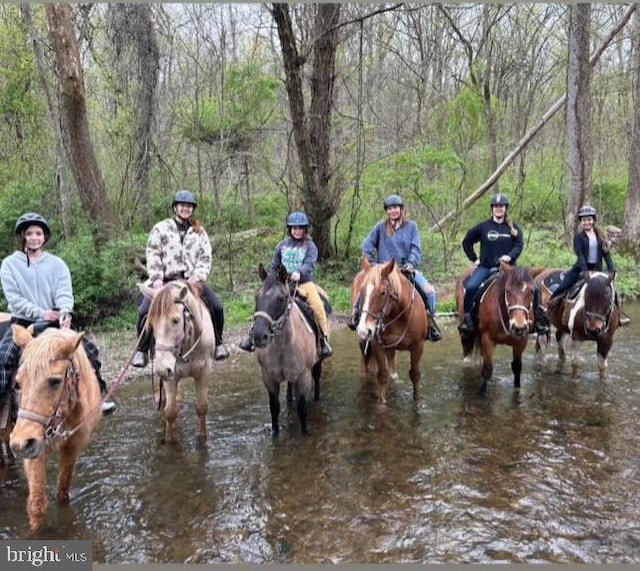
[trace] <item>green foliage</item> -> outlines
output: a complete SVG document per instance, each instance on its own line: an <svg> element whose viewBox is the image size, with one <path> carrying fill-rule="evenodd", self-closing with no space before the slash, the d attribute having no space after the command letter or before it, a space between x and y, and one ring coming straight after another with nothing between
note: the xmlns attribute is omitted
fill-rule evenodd
<svg viewBox="0 0 640 571"><path fill-rule="evenodd" d="M601 220L606 224L612 224L620 227L624 227L624 220L628 182L626 178L621 179L607 179L594 182L592 191L593 203L599 214L599 220Z"/></svg>
<svg viewBox="0 0 640 571"><path fill-rule="evenodd" d="M276 94L279 83L275 77L264 74L256 64L246 64L241 66L231 66L227 71L224 92L219 96L203 99L198 109L194 110L192 101L183 101L180 108L182 119L182 133L185 138L194 142L198 141L213 144L222 140L230 150L245 150L249 144L248 135L261 128L269 121L276 103Z"/></svg>

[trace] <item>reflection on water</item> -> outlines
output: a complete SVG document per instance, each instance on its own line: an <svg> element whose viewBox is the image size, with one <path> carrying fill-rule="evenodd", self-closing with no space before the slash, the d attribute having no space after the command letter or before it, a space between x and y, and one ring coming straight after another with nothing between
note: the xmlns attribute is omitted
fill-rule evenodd
<svg viewBox="0 0 640 571"><path fill-rule="evenodd" d="M619 330L609 361L610 382L598 381L594 344L584 345L584 371L579 383L570 379L570 365L557 375L553 350L545 367L534 366L531 344L526 353L521 391L513 391L509 349L499 347L487 398L476 397L479 374L463 370L455 326L448 326L445 341L428 345L423 362L423 399L417 407L413 402L406 354L399 357L401 380L393 385L387 407L376 404L374 377L360 377L356 339L350 330L337 330L332 338L335 354L324 367L321 402L310 404L310 438L301 436L294 410L277 440L271 437L268 401L254 356L242 355L216 370L210 392L209 441L205 447L197 443L193 392L187 389L175 447L162 444L162 424L152 404L149 378L141 375L121 391L118 413L105 420L79 465L70 508L60 510L53 505L43 537L94 540L94 561L109 563L193 563L468 562L542 562L627 563L640 561L637 498L639 494L640 404L636 351L639 339L640 306L627 306L634 325ZM0 538L26 538L26 483L19 465L0 472Z"/></svg>

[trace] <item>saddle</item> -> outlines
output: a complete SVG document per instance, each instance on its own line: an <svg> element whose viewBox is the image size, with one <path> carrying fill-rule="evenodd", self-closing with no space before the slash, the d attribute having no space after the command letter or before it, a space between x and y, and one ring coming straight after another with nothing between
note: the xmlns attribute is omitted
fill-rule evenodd
<svg viewBox="0 0 640 571"><path fill-rule="evenodd" d="M487 278L482 282L472 300L471 308L469 313L474 322L477 321L480 302L486 292L499 275L499 267L495 268L492 268L491 272ZM463 281L463 286L466 291L466 285L470 276L469 276Z"/></svg>
<svg viewBox="0 0 640 571"><path fill-rule="evenodd" d="M321 332L313 311L307 302L307 298L300 290L296 290L294 298L294 301L302 313L308 324L314 332L317 342L320 340ZM327 305L328 301L321 293L321 298L325 307L325 311L327 311Z"/></svg>
<svg viewBox="0 0 640 571"><path fill-rule="evenodd" d="M550 274L543 280L539 283L550 293L552 293L556 290L560 283L564 278L566 271L562 270L561 271L553 272Z"/></svg>

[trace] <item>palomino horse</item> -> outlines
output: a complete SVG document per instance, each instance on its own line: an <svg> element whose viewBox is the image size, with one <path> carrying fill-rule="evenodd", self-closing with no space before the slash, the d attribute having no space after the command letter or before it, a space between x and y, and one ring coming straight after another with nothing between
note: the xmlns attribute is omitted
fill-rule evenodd
<svg viewBox="0 0 640 571"><path fill-rule="evenodd" d="M378 402L384 404L387 400L386 390L389 379L395 380L399 377L396 370L395 355L397 350L410 351L410 368L409 375L413 385L413 397L415 402L420 399L420 361L428 328L428 319L425 306L414 286L400 271L394 260L381 264L371 265L367 258L363 258L362 275L358 275L354 280L353 293L359 283L359 292L361 312L356 331L361 344L362 357L361 366L364 372L368 370L369 348L373 354L377 365L377 374Z"/></svg>
<svg viewBox="0 0 640 571"><path fill-rule="evenodd" d="M297 410L303 434L309 434L307 425L308 405L308 397L313 380L315 391L315 400L319 400L319 386L322 362L318 358L316 335L306 319L291 293L286 268L281 264L277 270L268 273L260 263L258 273L263 282L256 296L256 310L253 317L254 322L251 334L256 351L257 360L261 368L263 381L268 392L273 436L277 435L279 431L278 421L280 410L279 392L281 383L287 381L290 387L294 387L297 394Z"/></svg>
<svg viewBox="0 0 640 571"><path fill-rule="evenodd" d="M511 367L514 377L514 387L520 387L522 364L522 355L527 345L529 331L532 326L534 289L533 281L529 272L524 268L511 266L501 260L499 273L483 293L479 301L475 330L470 333L460 333L465 362L475 352L480 354L482 358L480 394L485 396L488 382L493 374L492 357L498 344L512 346L512 358ZM458 279L456 285L456 297L459 322L463 319L464 282L473 270L471 266Z"/></svg>
<svg viewBox="0 0 640 571"><path fill-rule="evenodd" d="M20 404L17 420L10 437L11 450L24 457L24 468L28 482L29 494L27 508L31 532L36 533L45 522L47 511L47 460L54 452L59 451L59 470L57 488L57 500L59 505L69 504L69 490L79 455L89 442L92 434L102 417L101 408L102 397L95 373L81 344L83 334L66 329L48 329L33 338L29 329L13 324L14 342L23 349L19 367L16 376L16 384L20 391Z"/></svg>
<svg viewBox="0 0 640 571"><path fill-rule="evenodd" d="M565 344L568 337L572 339L572 375L575 380L578 376L581 359L580 352L581 344L585 341L596 341L599 375L602 380L607 379L607 356L613 344L615 333L619 325L620 313L615 301L615 293L612 282L615 275L601 272L583 273L586 282L577 297L571 300L563 298L549 305L548 316L551 324L557 328L556 335L560 363L566 359Z"/></svg>
<svg viewBox="0 0 640 571"><path fill-rule="evenodd" d="M147 317L147 327L151 328L155 342L155 369L160 379L160 406L164 401L165 443L175 442L174 430L179 408L179 382L185 378L194 378L196 393L196 411L199 421L199 437L204 443L207 439L206 416L208 408L208 388L211 377L213 353L215 346L214 331L209 311L197 292L192 291L186 282L177 280L168 283L159 289L153 289L143 284L138 284L141 293L152 300ZM164 390L166 397L162 396Z"/></svg>

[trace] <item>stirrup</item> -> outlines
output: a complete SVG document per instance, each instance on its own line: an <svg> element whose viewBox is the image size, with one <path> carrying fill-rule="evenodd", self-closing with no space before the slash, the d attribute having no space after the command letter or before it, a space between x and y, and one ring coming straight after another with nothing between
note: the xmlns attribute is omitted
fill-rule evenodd
<svg viewBox="0 0 640 571"><path fill-rule="evenodd" d="M333 354L333 350L325 336L325 338L321 341L320 353L319 355L321 359L324 359L329 357Z"/></svg>
<svg viewBox="0 0 640 571"><path fill-rule="evenodd" d="M227 359L230 355L228 351L224 346L225 345L219 344L221 345L216 345L214 352L214 359L218 361Z"/></svg>
<svg viewBox="0 0 640 571"><path fill-rule="evenodd" d="M438 327L434 324L433 324L429 326L428 331L428 340L432 342L436 342L441 341L443 337L441 332Z"/></svg>
<svg viewBox="0 0 640 571"><path fill-rule="evenodd" d="M141 351L137 351L132 359L131 364L133 367L142 368L146 367L148 363L148 358L147 353Z"/></svg>

